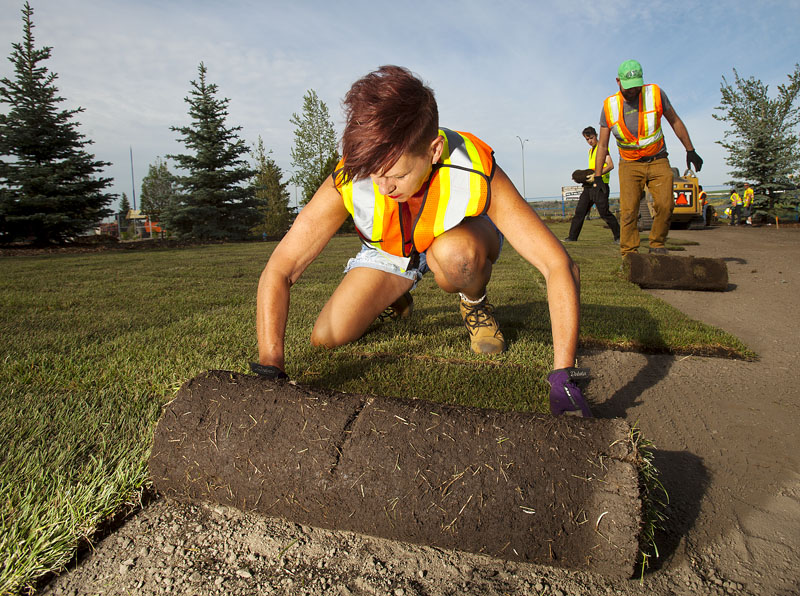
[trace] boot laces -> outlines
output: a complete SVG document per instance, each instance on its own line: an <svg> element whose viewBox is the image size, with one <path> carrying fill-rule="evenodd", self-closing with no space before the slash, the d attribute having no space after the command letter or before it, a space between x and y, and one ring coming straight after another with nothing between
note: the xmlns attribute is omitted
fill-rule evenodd
<svg viewBox="0 0 800 596"><path fill-rule="evenodd" d="M396 310L392 304L379 314L378 319L379 322L385 322L395 320L399 317L399 313L397 309Z"/></svg>
<svg viewBox="0 0 800 596"><path fill-rule="evenodd" d="M464 303L466 313L464 317L464 321L467 328L472 332L476 331L482 327L492 327L496 325L493 315L494 306L485 301L474 305Z"/></svg>
<svg viewBox="0 0 800 596"><path fill-rule="evenodd" d="M387 307L378 315L377 321L382 323L389 321L394 321L400 318L404 310L409 309L413 307L413 297L407 292Z"/></svg>

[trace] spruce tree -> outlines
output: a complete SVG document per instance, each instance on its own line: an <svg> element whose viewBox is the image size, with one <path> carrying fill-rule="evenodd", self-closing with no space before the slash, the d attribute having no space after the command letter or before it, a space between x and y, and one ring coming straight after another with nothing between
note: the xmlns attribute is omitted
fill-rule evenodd
<svg viewBox="0 0 800 596"><path fill-rule="evenodd" d="M256 198L259 203L260 223L252 230L258 234L265 234L271 237L282 236L288 229L292 220L292 212L289 206L290 194L287 188L289 182L282 181L283 173L281 169L270 156L270 152L265 151L262 138L259 136L255 154L256 173L253 182Z"/></svg>
<svg viewBox="0 0 800 596"><path fill-rule="evenodd" d="M127 216L128 212L132 209L128 198L126 193L122 192L120 204L119 212L125 216Z"/></svg>
<svg viewBox="0 0 800 596"><path fill-rule="evenodd" d="M112 212L107 206L114 199L114 195L103 192L112 180L98 175L111 163L99 161L84 148L93 143L78 131L79 123L73 118L84 109L60 110L58 104L64 101L54 84L57 76L39 63L51 57L52 47L35 48L31 5L26 2L23 8L23 41L12 45L13 50L9 58L15 69L15 78L0 78L0 102L9 106L7 113L0 115L0 242L32 239L40 244L64 242L91 229Z"/></svg>
<svg viewBox="0 0 800 596"><path fill-rule="evenodd" d="M190 153L169 156L186 175L178 177L179 194L164 213L165 226L179 238L210 239L246 239L258 221L259 215L252 187L246 183L255 175L243 157L250 151L237 134L241 127L228 127L226 123L228 99L216 99L217 85L206 82L207 70L202 61L198 67L199 79L191 82L192 90L185 100L189 105L190 125L170 128L181 135L181 140Z"/></svg>
<svg viewBox="0 0 800 596"><path fill-rule="evenodd" d="M129 212L131 211L131 205L127 195L124 191L122 191L119 209L116 216L121 238L128 240L133 238L135 227L134 221L128 219Z"/></svg>

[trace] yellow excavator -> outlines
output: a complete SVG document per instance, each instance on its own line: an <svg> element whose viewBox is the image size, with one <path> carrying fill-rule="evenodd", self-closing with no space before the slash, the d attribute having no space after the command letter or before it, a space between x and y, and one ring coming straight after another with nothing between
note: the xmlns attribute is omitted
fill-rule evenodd
<svg viewBox="0 0 800 596"><path fill-rule="evenodd" d="M702 228L711 225L716 217L714 207L705 200L700 199L699 185L696 173L688 168L681 177L677 168L672 168L673 176L673 199L674 205L673 212L670 218L670 229ZM640 203L638 226L639 231L645 231L651 228L654 214L652 194L646 188L643 199Z"/></svg>

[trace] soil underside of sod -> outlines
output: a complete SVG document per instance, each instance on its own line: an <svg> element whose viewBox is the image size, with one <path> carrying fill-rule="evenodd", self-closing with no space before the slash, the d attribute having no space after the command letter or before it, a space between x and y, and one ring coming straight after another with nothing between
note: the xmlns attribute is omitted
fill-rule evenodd
<svg viewBox="0 0 800 596"><path fill-rule="evenodd" d="M213 370L186 383L164 412L156 432L149 468L157 491L177 499L210 501L317 527L351 531L409 542L481 553L508 559L595 571L611 577L631 577L637 557L641 506L635 453L628 424L621 420L581 419L443 405L422 401L314 391L289 383L275 383L251 376Z"/></svg>

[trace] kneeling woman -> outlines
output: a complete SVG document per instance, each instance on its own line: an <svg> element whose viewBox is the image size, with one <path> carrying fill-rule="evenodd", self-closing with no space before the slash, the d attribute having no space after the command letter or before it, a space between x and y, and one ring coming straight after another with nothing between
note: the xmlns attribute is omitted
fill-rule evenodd
<svg viewBox="0 0 800 596"><path fill-rule="evenodd" d="M311 343L332 348L358 339L384 310L405 317L414 305L409 292L428 270L433 272L437 285L446 292L460 294L460 309L473 352L494 354L505 350L505 342L486 295L486 288L504 239L545 276L553 337L554 371L549 375L551 412L590 416L589 408L574 381L580 372L573 368L579 327L579 271L559 242L524 201L501 168L496 165L490 146L468 133L439 128L437 106L433 92L405 68L386 65L358 80L345 96L346 125L342 140L343 160L300 213L291 229L277 246L261 276L258 291L258 316L259 363L251 368L264 376L285 377L284 340L291 287L326 245L348 216L352 216L364 247L348 264L342 281L323 308L312 331Z"/></svg>

